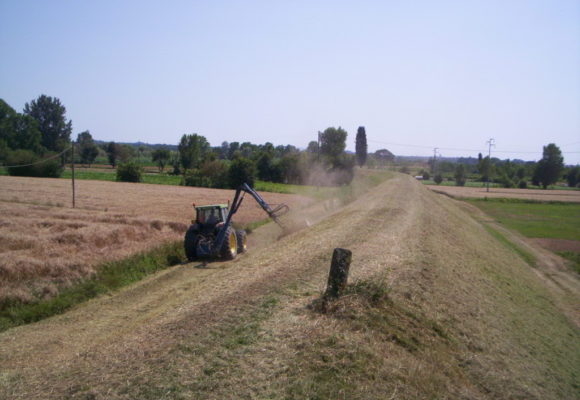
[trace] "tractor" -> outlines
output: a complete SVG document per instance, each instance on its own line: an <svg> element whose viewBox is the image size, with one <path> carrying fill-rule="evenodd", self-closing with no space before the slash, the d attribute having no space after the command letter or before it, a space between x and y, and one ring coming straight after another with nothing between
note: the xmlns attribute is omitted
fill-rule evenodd
<svg viewBox="0 0 580 400"><path fill-rule="evenodd" d="M197 216L185 234L184 243L185 254L190 262L198 258L218 258L232 260L239 254L247 251L247 239L245 230L235 230L232 225L232 217L238 210L246 194L251 195L267 214L283 229L285 228L279 218L290 210L286 204L281 204L273 208L256 192L245 182L236 191L231 205L222 204L199 206L193 205Z"/></svg>

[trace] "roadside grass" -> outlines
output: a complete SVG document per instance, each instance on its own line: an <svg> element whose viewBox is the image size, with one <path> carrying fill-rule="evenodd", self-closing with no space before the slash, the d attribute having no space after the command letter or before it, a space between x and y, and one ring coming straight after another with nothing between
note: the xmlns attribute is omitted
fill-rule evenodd
<svg viewBox="0 0 580 400"><path fill-rule="evenodd" d="M139 253L121 260L106 263L97 268L97 272L94 277L62 290L56 297L46 300L27 304L16 302L0 305L0 332L16 326L38 321L45 318L62 313L76 305L99 295L111 292L142 279L148 275L178 263L184 258L182 242L178 241L164 244L150 251Z"/></svg>
<svg viewBox="0 0 580 400"><path fill-rule="evenodd" d="M576 252L568 251L564 251L555 253L564 258L568 261L568 263L572 270L573 270L577 273L580 274L580 253Z"/></svg>
<svg viewBox="0 0 580 400"><path fill-rule="evenodd" d="M529 238L548 238L559 239L580 240L580 204L576 203L550 202L543 202L514 199L472 199L466 201L476 206L505 226L516 231Z"/></svg>
<svg viewBox="0 0 580 400"><path fill-rule="evenodd" d="M535 256L521 247L511 241L507 238L501 233L486 223L482 223L483 227L495 238L501 243L509 249L513 250L516 253L528 264L534 268L536 266L537 260Z"/></svg>
<svg viewBox="0 0 580 400"><path fill-rule="evenodd" d="M116 181L116 171L112 169L104 171L88 171L80 169L75 170L75 179L88 180ZM179 176L164 174L143 173L142 176L142 183L150 184L179 185L181 181L181 177ZM60 178L67 179L72 179L72 172L70 169L66 169Z"/></svg>

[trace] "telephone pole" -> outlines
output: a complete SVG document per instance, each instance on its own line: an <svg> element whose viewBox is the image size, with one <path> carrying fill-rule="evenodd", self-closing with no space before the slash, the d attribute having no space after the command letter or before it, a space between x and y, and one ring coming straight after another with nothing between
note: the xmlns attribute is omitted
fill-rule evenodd
<svg viewBox="0 0 580 400"><path fill-rule="evenodd" d="M489 145L488 158L488 166L486 188L487 186L486 191L489 192L489 183L491 172L491 150L492 146L495 146L495 142L494 144L495 139L494 138L490 138L486 143Z"/></svg>
<svg viewBox="0 0 580 400"><path fill-rule="evenodd" d="M436 171L436 160L437 156L438 148L434 148L433 164L432 169L432 174L435 175Z"/></svg>

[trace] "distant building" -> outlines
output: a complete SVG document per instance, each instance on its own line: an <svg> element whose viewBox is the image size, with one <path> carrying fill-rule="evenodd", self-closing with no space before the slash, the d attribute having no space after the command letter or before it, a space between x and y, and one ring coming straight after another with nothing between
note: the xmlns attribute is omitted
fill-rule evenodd
<svg viewBox="0 0 580 400"><path fill-rule="evenodd" d="M377 150L374 154L374 157L377 161L379 165L384 166L388 163L394 161L395 157L393 153L386 149L379 149L381 150Z"/></svg>

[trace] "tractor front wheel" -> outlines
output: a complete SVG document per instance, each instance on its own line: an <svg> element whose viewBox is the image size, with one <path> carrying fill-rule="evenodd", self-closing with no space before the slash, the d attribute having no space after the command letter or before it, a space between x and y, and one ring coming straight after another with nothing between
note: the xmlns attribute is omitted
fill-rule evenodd
<svg viewBox="0 0 580 400"><path fill-rule="evenodd" d="M238 230L237 232L236 230L237 244L237 252L239 253L243 253L247 251L247 238L246 231L244 230Z"/></svg>

